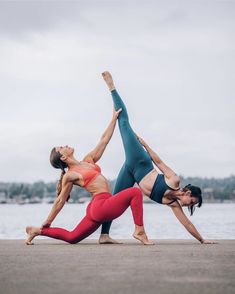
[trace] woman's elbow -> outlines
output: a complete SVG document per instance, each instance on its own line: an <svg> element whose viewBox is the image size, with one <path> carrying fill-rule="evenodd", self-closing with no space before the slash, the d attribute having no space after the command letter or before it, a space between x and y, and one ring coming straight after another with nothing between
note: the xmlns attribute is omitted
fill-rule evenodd
<svg viewBox="0 0 235 294"><path fill-rule="evenodd" d="M111 139L106 136L105 135L102 139L101 137L101 147L104 148L106 147L110 140Z"/></svg>

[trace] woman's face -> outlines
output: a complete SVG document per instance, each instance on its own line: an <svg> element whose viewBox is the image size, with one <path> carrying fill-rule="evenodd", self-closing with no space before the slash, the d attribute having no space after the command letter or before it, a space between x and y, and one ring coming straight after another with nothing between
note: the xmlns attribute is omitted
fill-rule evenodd
<svg viewBox="0 0 235 294"><path fill-rule="evenodd" d="M59 152L62 156L69 157L72 155L73 155L74 151L74 148L70 147L67 145L65 146L60 146L56 147L56 152Z"/></svg>
<svg viewBox="0 0 235 294"><path fill-rule="evenodd" d="M194 205L198 203L198 198L191 196L191 191L187 191L180 197L179 201L180 199L181 206L189 206L187 207Z"/></svg>

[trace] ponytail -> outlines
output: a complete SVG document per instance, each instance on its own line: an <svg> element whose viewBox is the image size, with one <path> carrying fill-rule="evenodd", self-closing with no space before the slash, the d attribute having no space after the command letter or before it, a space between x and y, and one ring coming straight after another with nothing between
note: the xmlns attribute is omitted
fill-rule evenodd
<svg viewBox="0 0 235 294"><path fill-rule="evenodd" d="M60 152L56 151L56 150L55 146L51 151L50 157L50 161L51 165L55 168L60 169L62 170L60 178L57 185L57 198L61 192L62 188L62 185L63 177L66 172L65 173L65 168L69 168L68 167L67 163L61 160L61 156ZM70 195L69 194L66 201L68 201L70 197Z"/></svg>
<svg viewBox="0 0 235 294"><path fill-rule="evenodd" d="M60 194L62 189L62 185L63 177L65 174L66 173L64 169L62 169L61 175L59 180L57 184L57 198ZM69 194L66 200L67 202L69 200L70 196Z"/></svg>

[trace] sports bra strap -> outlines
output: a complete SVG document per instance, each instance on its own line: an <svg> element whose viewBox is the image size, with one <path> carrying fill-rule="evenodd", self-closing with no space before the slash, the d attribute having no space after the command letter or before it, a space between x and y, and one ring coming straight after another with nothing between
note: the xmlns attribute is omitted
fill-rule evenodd
<svg viewBox="0 0 235 294"><path fill-rule="evenodd" d="M167 203L167 205L171 205L173 203L177 201L177 199L172 200L171 202Z"/></svg>

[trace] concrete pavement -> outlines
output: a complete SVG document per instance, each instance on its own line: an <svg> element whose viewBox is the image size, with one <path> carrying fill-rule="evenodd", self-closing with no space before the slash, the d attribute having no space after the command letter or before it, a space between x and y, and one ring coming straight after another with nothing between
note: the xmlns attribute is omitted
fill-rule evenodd
<svg viewBox="0 0 235 294"><path fill-rule="evenodd" d="M52 293L75 294L92 293L103 294L107 293L124 294L139 293L150 294L154 293L161 294L199 294L228 294L235 293L235 240L220 240L218 245L204 245L192 240L163 240L157 241L155 246L144 246L134 240L122 240L126 243L119 245L98 245L96 240L86 240L76 245L72 245L56 240L42 239L44 240L35 240L35 246L25 246L22 240L0 240L0 294L43 294Z"/></svg>

